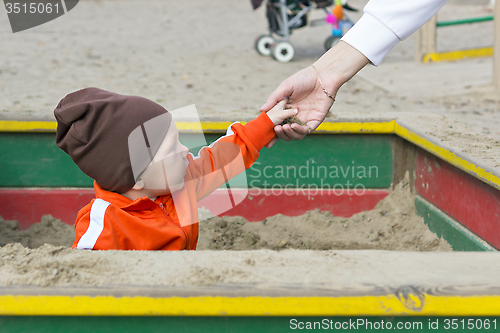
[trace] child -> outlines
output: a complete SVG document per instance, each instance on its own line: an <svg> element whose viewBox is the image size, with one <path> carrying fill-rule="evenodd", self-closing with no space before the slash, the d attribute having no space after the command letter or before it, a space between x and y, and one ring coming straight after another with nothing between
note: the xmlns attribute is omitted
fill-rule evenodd
<svg viewBox="0 0 500 333"><path fill-rule="evenodd" d="M196 158L179 142L177 129L170 113L159 105L147 99L135 96L125 96L95 88L87 88L70 94L61 100L54 112L57 122L56 144L67 153L85 174L93 178L96 198L79 211L75 225L75 240L72 248L103 250L107 249L136 250L195 250L198 237L198 219L197 202L233 177L252 166L263 147L275 137L274 126L280 124L283 120L296 114L297 110L285 110L285 100L279 103L267 113L262 113L244 126L238 123L232 124L225 135L210 146L201 149Z"/></svg>

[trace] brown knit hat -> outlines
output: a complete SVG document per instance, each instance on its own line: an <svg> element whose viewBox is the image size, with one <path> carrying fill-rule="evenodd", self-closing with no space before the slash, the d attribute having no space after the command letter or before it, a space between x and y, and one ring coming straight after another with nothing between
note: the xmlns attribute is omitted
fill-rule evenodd
<svg viewBox="0 0 500 333"><path fill-rule="evenodd" d="M172 118L171 114L160 105L142 97L121 95L96 88L87 88L69 94L60 101L54 113L58 123L56 137L57 146L65 151L85 174L96 180L99 185L105 189L120 193L124 193L132 188L142 173L151 162L166 134ZM143 132L138 143L136 135L130 135L139 131ZM150 129L153 124L154 130L150 131L144 128Z"/></svg>

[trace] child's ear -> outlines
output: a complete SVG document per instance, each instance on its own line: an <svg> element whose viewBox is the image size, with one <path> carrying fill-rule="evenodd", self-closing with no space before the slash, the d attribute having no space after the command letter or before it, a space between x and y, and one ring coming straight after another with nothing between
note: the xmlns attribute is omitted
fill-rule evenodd
<svg viewBox="0 0 500 333"><path fill-rule="evenodd" d="M144 183L140 178L133 187L132 189L135 190L142 190L144 187Z"/></svg>

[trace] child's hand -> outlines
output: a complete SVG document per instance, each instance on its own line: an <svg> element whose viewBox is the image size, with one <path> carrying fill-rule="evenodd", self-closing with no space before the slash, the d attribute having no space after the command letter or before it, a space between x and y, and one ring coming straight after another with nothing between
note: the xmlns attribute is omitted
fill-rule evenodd
<svg viewBox="0 0 500 333"><path fill-rule="evenodd" d="M285 119L293 116L297 114L299 110L295 109L285 109L288 99L284 99L273 107L272 109L267 112L268 117L269 117L275 126L281 124Z"/></svg>

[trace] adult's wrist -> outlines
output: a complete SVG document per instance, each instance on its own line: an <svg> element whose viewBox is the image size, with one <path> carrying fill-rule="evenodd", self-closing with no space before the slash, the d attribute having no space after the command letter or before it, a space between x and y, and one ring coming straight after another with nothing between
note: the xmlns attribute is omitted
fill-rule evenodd
<svg viewBox="0 0 500 333"><path fill-rule="evenodd" d="M365 13L347 33L340 40L350 45L366 56L374 66L378 66L382 61L388 52L396 45L400 42L400 38L391 30L377 19L369 14Z"/></svg>
<svg viewBox="0 0 500 333"><path fill-rule="evenodd" d="M340 41L313 64L319 73L321 79L326 89L331 92L334 93L346 82L351 78L360 70L368 64L369 60L359 51L350 45L342 41Z"/></svg>

